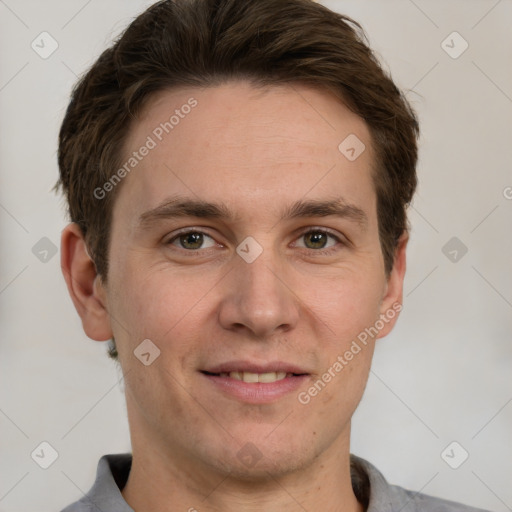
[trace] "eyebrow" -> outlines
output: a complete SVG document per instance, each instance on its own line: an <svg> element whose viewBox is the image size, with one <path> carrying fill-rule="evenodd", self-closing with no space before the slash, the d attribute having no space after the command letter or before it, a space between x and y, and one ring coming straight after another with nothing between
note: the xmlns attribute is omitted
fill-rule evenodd
<svg viewBox="0 0 512 512"><path fill-rule="evenodd" d="M193 217L219 219L233 221L239 217L224 204L193 199L183 196L174 196L167 199L156 207L141 214L138 220L137 229L142 230L148 229L161 221L181 217ZM342 197L330 200L300 200L281 210L280 220L288 220L300 218L334 216L347 219L359 225L361 229L366 229L368 222L368 217L362 209L352 204L348 204Z"/></svg>

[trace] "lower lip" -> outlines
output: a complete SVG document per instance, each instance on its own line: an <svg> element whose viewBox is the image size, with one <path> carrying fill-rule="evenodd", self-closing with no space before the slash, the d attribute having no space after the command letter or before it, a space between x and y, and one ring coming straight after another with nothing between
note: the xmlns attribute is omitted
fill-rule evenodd
<svg viewBox="0 0 512 512"><path fill-rule="evenodd" d="M273 402L284 396L298 390L309 377L309 375L300 375L288 377L271 383L249 383L231 378L201 373L205 377L215 386L223 392L244 402L257 404Z"/></svg>

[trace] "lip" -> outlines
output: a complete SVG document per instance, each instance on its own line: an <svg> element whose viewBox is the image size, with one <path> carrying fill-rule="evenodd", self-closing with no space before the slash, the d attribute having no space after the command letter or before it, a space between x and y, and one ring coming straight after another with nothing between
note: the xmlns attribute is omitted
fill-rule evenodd
<svg viewBox="0 0 512 512"><path fill-rule="evenodd" d="M258 363L241 360L233 360L200 370L200 373L214 389L229 397L234 398L245 403L256 404L272 403L298 390L310 377L310 372L296 365L281 361L273 361L265 363ZM288 374L285 378L278 381L267 383L249 383L218 374L223 373L229 373L234 371L243 372L259 373L282 372Z"/></svg>
<svg viewBox="0 0 512 512"><path fill-rule="evenodd" d="M269 383L250 383L223 376L200 372L200 375L206 379L215 389L228 396L243 402L253 404L262 404L275 402L289 394L297 391L310 376L309 374L295 375L288 376L281 380Z"/></svg>
<svg viewBox="0 0 512 512"><path fill-rule="evenodd" d="M297 375L310 374L307 370L295 365L281 361L275 361L262 364L249 361L239 360L233 360L218 365L202 369L202 371L215 374L224 373L229 373L233 371L259 373L281 372L297 374Z"/></svg>

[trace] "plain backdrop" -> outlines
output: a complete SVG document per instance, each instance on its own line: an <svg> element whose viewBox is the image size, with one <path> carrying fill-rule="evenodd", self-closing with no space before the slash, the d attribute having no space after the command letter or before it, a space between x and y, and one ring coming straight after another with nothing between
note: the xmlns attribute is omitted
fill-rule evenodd
<svg viewBox="0 0 512 512"><path fill-rule="evenodd" d="M393 333L378 342L373 368L363 400L353 419L352 452L373 462L393 484L499 512L512 510L512 271L512 154L511 125L512 109L512 0L335 0L322 3L359 21L366 30L373 48L418 112L422 126L418 192L410 211L412 236L409 248L403 312ZM59 175L56 160L57 136L73 83L136 15L152 2L140 0L0 0L0 173L0 217L1 241L0 280L1 347L0 368L0 512L53 512L82 496L93 483L98 460L102 454L131 451L120 371L106 356L106 345L87 339L68 295L60 268L60 233L67 221L64 199L50 191ZM59 457L45 470L30 455L41 449L48 442ZM47 59L32 47L45 36L45 52L59 45Z"/></svg>

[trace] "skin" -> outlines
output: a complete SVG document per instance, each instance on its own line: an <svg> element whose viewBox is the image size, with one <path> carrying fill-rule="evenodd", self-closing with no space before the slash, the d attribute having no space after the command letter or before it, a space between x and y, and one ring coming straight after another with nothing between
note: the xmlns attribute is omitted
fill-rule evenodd
<svg viewBox="0 0 512 512"><path fill-rule="evenodd" d="M402 301L407 233L400 240L391 274L386 277L378 233L376 198L371 172L373 161L372 143L366 123L327 92L300 85L256 88L241 80L214 87L165 91L153 96L132 126L125 148L126 157L142 145L155 128L192 96L199 104L122 180L114 206L107 283L98 277L76 224L70 224L62 232L62 266L68 288L87 335L98 342L115 337L123 372L133 455L132 470L122 495L137 512L182 510L219 511L363 511L351 488L349 465L350 421L366 386L375 340L386 335L394 327L398 314L305 406L296 396L311 387L364 330ZM249 404L220 392L199 370L234 359L289 362L307 370L309 375L299 389L267 404ZM175 194L223 204L235 213L233 219L185 217L166 219L141 231L137 226L139 216ZM281 220L281 209L300 199L340 199L364 211L368 221L364 227L349 217L316 216ZM356 134L367 148L355 161L349 161L337 147L350 134ZM132 354L143 339L150 339L161 350L160 356L147 367ZM235 250L248 235L254 238L264 250L251 264L244 261ZM197 249L185 249L175 234L181 228L193 228L207 234ZM324 254L304 232L312 228L327 229L340 239L319 236L330 252ZM244 464L237 455L250 442L262 457L252 466Z"/></svg>

